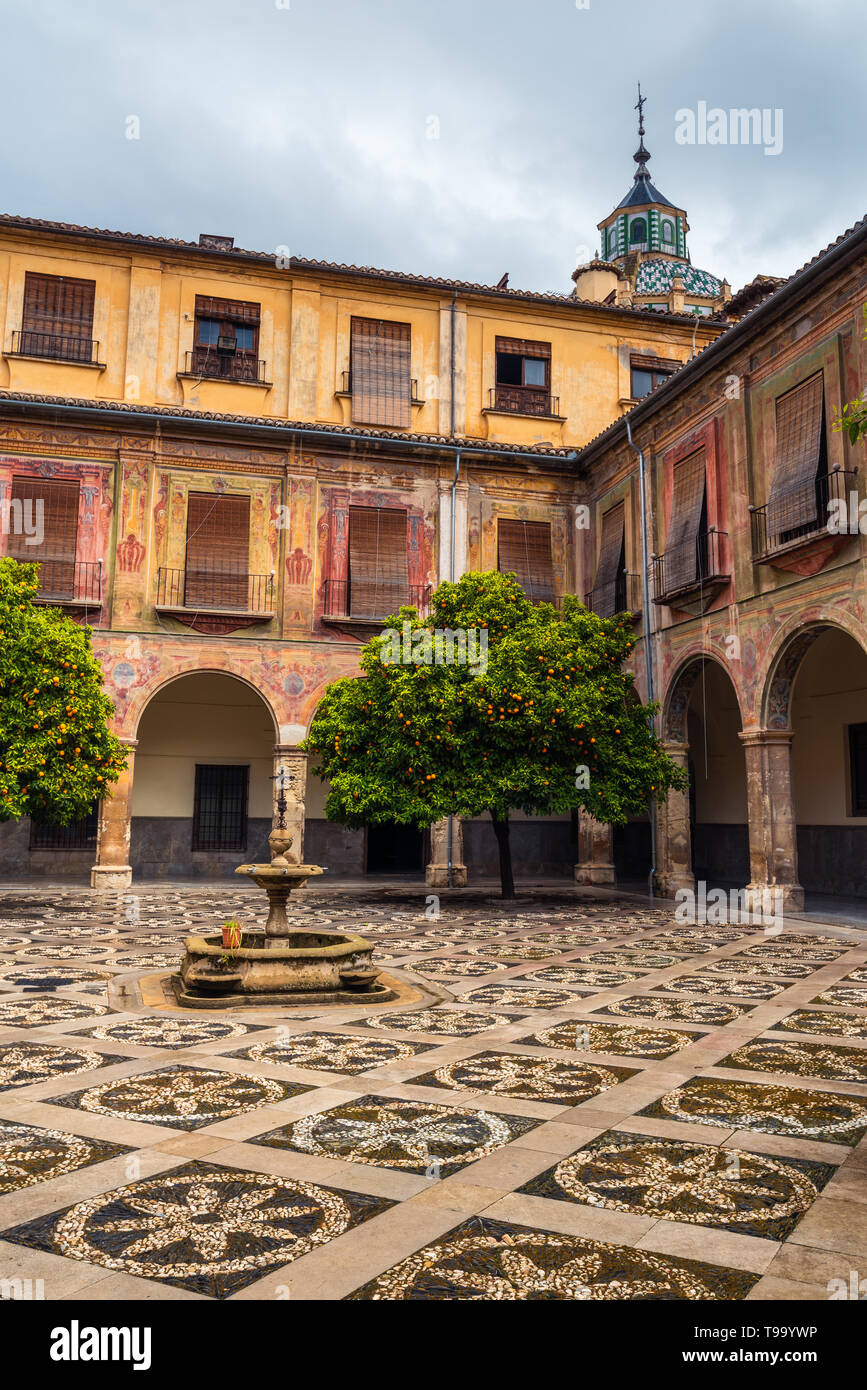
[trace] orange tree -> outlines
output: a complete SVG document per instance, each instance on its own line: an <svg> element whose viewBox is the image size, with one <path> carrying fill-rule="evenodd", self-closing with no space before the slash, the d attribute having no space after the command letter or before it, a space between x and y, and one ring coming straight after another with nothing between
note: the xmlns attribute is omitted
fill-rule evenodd
<svg viewBox="0 0 867 1390"><path fill-rule="evenodd" d="M81 628L58 610L33 604L38 586L38 566L3 558L0 562L0 822L28 815L38 820L66 824L87 814L94 802L105 796L126 762L126 749L106 727L114 708L102 690L102 673L91 648L90 630Z"/></svg>
<svg viewBox="0 0 867 1390"><path fill-rule="evenodd" d="M624 616L603 620L584 609L576 598L566 597L562 613L549 604L531 605L513 575L469 573L456 583L443 583L433 597L431 615L422 622L414 609L401 609L389 631L367 643L361 653L362 679L344 678L327 688L304 746L313 756L315 771L331 783L325 810L329 819L351 826L390 821L428 826L450 813L467 818L490 814L498 845L503 897L514 897L508 818L513 809L532 815L563 814L581 806L601 822L619 824L685 781L682 771L664 753L650 725L651 707L638 703L631 674L622 667L631 649L631 618ZM448 632L468 634L467 659L448 662ZM453 636L452 657L464 654Z"/></svg>

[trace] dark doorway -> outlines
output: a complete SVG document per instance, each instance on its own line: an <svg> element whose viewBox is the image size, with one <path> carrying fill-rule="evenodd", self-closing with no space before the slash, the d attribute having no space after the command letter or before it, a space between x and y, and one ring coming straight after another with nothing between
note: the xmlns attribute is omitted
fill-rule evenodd
<svg viewBox="0 0 867 1390"><path fill-rule="evenodd" d="M421 829L412 825L392 823L368 826L367 834L366 873L373 875L414 875L422 873L425 865L425 843L428 837Z"/></svg>

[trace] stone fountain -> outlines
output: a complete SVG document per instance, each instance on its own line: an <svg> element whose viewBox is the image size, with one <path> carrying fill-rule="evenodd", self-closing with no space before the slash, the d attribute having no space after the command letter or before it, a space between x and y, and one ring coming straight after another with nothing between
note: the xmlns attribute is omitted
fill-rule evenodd
<svg viewBox="0 0 867 1390"><path fill-rule="evenodd" d="M269 913L263 930L243 930L242 944L232 949L223 945L222 936L188 936L179 976L172 977L175 994L183 1005L202 1008L230 1008L242 1005L344 1004L364 1001L387 1002L397 997L395 991L376 983L379 973L372 960L374 945L359 936L293 928L287 920L286 908L290 893L324 871L321 866L290 863L287 854L295 841L286 827L287 800L284 779L279 777L278 822L269 835L270 863L242 864L234 872L249 878L268 895Z"/></svg>

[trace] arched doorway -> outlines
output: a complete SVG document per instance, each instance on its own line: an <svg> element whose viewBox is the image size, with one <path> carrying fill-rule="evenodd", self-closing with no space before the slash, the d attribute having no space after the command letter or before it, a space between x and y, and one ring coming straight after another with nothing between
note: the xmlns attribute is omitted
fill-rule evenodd
<svg viewBox="0 0 867 1390"><path fill-rule="evenodd" d="M669 755L689 773L689 792L671 792L659 810L658 825L657 875L661 890L670 897L681 887L692 887L695 881L703 881L710 887L743 888L750 876L747 788L740 705L730 674L717 658L699 654L685 663L672 682L664 705L663 742Z"/></svg>
<svg viewBox="0 0 867 1390"><path fill-rule="evenodd" d="M138 728L131 802L130 860L135 876L148 879L168 877L197 878L229 877L240 861L269 859L267 839L272 824L275 724L266 702L244 681L223 673L197 672L173 679L153 696L142 713Z"/></svg>
<svg viewBox="0 0 867 1390"><path fill-rule="evenodd" d="M791 793L798 879L807 896L807 908L812 894L867 898L867 651L854 637L837 626L818 625L798 634L778 657L769 686L767 707L770 727L791 734Z"/></svg>

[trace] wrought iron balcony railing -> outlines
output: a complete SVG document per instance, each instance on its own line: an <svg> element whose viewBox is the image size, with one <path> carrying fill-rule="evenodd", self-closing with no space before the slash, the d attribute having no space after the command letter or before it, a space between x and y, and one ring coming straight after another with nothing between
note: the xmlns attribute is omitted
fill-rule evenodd
<svg viewBox="0 0 867 1390"><path fill-rule="evenodd" d="M94 365L99 365L99 341L81 336L31 330L17 330L12 332L12 342L11 355L36 357Z"/></svg>
<svg viewBox="0 0 867 1390"><path fill-rule="evenodd" d="M355 582L329 579L325 581L325 596L324 617L331 619L340 619L374 623L383 621L387 617L395 613L403 606L414 606L422 618L428 615L431 591L431 585L407 585L397 581L386 580L370 582L365 581Z"/></svg>
<svg viewBox="0 0 867 1390"><path fill-rule="evenodd" d="M260 384L268 384L266 374L266 361L242 352L222 353L212 347L195 348L185 354L185 375L211 379Z"/></svg>
<svg viewBox="0 0 867 1390"><path fill-rule="evenodd" d="M82 562L60 559L47 558L36 561L39 565L39 585L37 601L45 603L68 603L85 606L89 605L100 606L102 601L102 561Z"/></svg>
<svg viewBox="0 0 867 1390"><path fill-rule="evenodd" d="M640 614L643 606L641 575L622 570L612 583L593 588L585 594L585 607L595 613L609 616L625 612Z"/></svg>
<svg viewBox="0 0 867 1390"><path fill-rule="evenodd" d="M207 570L162 567L158 570L156 607L161 608L205 612L229 612L270 617L275 613L274 574L250 574L231 567L222 567L215 561Z"/></svg>
<svg viewBox="0 0 867 1390"><path fill-rule="evenodd" d="M750 508L752 551L754 561L761 560L794 544L829 534L828 528L832 501L847 504L849 493L855 489L856 471L836 469L830 473L793 488L760 507ZM857 516L854 525L857 531Z"/></svg>
<svg viewBox="0 0 867 1390"><path fill-rule="evenodd" d="M546 388L511 385L497 385L489 390L489 409L499 411L553 417L560 417L560 398L552 395Z"/></svg>
<svg viewBox="0 0 867 1390"><path fill-rule="evenodd" d="M667 603L675 596L685 596L707 585L723 582L729 576L723 565L723 538L727 538L727 533L713 529L701 534L694 540L671 548L662 554L654 556L651 563L651 574L653 589L653 602L658 604Z"/></svg>

